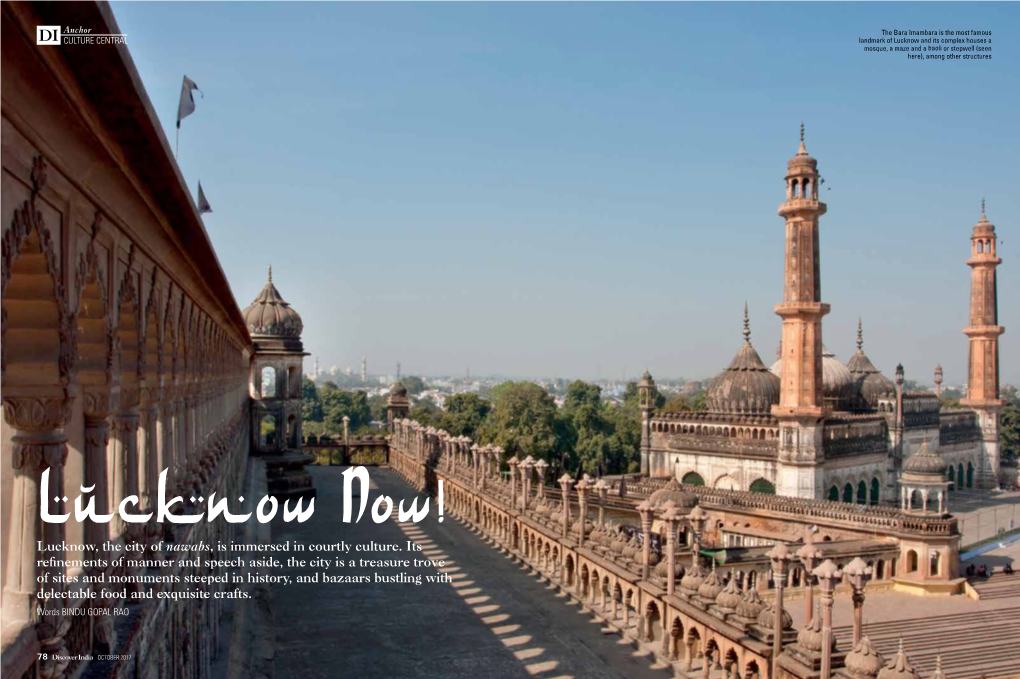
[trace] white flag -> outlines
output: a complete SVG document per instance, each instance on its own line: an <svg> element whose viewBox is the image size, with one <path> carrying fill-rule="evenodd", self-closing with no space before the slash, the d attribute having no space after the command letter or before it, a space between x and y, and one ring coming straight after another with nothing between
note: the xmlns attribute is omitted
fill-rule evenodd
<svg viewBox="0 0 1020 679"><path fill-rule="evenodd" d="M200 183L199 181L198 188L198 207L200 214L209 213L213 211L211 207L206 198Z"/></svg>
<svg viewBox="0 0 1020 679"><path fill-rule="evenodd" d="M196 107L192 92L194 90L201 91L193 81L185 75L183 80L177 117L177 127L179 130L181 120L194 112Z"/></svg>

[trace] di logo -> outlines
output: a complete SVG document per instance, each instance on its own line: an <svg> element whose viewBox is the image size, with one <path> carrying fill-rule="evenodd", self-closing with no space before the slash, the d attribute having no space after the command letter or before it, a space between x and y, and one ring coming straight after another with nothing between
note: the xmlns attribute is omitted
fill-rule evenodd
<svg viewBox="0 0 1020 679"><path fill-rule="evenodd" d="M61 45L61 27L59 26L37 26L37 45Z"/></svg>

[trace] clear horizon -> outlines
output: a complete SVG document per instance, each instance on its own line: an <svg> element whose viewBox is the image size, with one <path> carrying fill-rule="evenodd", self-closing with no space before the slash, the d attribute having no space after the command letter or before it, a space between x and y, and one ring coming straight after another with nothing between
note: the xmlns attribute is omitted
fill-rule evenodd
<svg viewBox="0 0 1020 679"><path fill-rule="evenodd" d="M782 297L783 221L777 214L786 162L796 150L800 122L826 183L821 231L822 299L833 307L824 324L825 345L844 363L854 351L858 315L863 317L865 352L887 376L902 361L908 378L927 385L941 362L947 387L966 380L969 238L984 196L1000 240L999 303L1001 382L1020 384L1020 290L1014 246L1020 211L1016 114L1020 104L1016 42L993 35L993 60L985 62L925 63L863 52L857 38L879 36L882 29L992 29L1018 22L1016 4L578 4L112 3L113 11L171 143L183 74L203 88L195 113L182 123L179 162L192 193L200 180L214 211L204 221L241 308L256 297L271 263L278 290L303 316L307 363L359 370L363 355L372 374L432 375L508 375L615 379L638 376L709 378L724 369L740 346L743 302L750 306L752 341L766 365L773 363L781 323L772 308Z"/></svg>

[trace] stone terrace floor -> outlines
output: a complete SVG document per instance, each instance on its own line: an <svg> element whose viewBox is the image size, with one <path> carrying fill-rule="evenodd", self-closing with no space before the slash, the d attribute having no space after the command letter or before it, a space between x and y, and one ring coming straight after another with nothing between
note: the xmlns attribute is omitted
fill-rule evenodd
<svg viewBox="0 0 1020 679"><path fill-rule="evenodd" d="M864 605L864 631L887 658L894 654L901 638L910 659L926 678L932 675L937 653L942 655L944 672L947 679L995 679L1020 675L1020 574L1009 576L998 574L989 582L978 581L978 590L994 584L992 595L977 602L964 595L921 597L888 591L867 594ZM849 649L852 636L853 606L849 595L838 595L834 601L833 622L840 649ZM993 566L998 572L1007 561L1020 567L1020 541L975 558L972 563ZM798 628L802 625L806 614L804 598L789 601L787 606ZM816 587L816 602L819 597Z"/></svg>
<svg viewBox="0 0 1020 679"><path fill-rule="evenodd" d="M374 523L368 514L379 491L398 501L415 497L410 487L389 470L369 468L373 489L365 516L360 523L342 524L342 467L310 467L318 493L315 515L305 524L274 522L273 541L376 543L404 543L408 538L422 544L428 558L445 556L453 584L308 584L274 587L275 619L278 643L275 668L277 679L351 676L360 679L411 679L429 677L512 679L532 677L547 679L669 678L672 672L645 650L638 651L615 634L609 634L587 613L449 515L439 524L434 506L420 524ZM344 569L345 574L371 574L369 569ZM282 568L276 574L296 575L297 569ZM435 574L435 568L416 571Z"/></svg>

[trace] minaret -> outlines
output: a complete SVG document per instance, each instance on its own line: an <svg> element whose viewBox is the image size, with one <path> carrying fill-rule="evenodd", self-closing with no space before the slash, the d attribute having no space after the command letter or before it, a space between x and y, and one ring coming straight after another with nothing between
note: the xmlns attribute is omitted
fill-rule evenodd
<svg viewBox="0 0 1020 679"><path fill-rule="evenodd" d="M363 356L361 360L361 380L362 384L367 383L367 359Z"/></svg>
<svg viewBox="0 0 1020 679"><path fill-rule="evenodd" d="M1003 403L999 396L999 337L1005 329L998 325L996 268L1002 261L996 254L996 240L995 227L986 217L984 200L982 200L982 213L979 222L974 226L971 239L972 246L971 257L966 262L971 268L971 287L969 324L963 331L969 339L968 374L967 393L961 404L974 409L979 414L983 443L983 457L978 479L982 486L996 486L999 471L998 416Z"/></svg>
<svg viewBox="0 0 1020 679"><path fill-rule="evenodd" d="M650 421L654 413L656 388L654 380L647 369L638 384L639 406L641 413L641 437L640 441L641 463L640 472L645 475L650 475L652 471L651 466L651 436Z"/></svg>
<svg viewBox="0 0 1020 679"><path fill-rule="evenodd" d="M786 220L784 287L783 300L774 310L782 319L782 365L780 403L772 409L780 424L779 459L777 494L813 498L821 497L822 430L825 415L822 372L822 317L829 312L829 305L821 302L819 239L819 217L826 213L826 204L819 201L817 161L807 153L804 141L804 127L802 123L800 144L796 154L788 163L786 178L786 201L779 206L778 214Z"/></svg>

